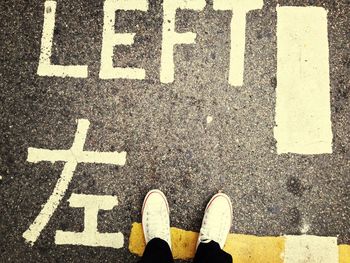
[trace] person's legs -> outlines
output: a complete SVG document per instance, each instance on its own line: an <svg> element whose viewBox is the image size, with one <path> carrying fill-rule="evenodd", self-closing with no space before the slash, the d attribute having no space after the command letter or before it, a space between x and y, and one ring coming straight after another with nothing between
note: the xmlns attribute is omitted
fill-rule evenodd
<svg viewBox="0 0 350 263"><path fill-rule="evenodd" d="M212 197L207 206L205 212L203 219L197 244L197 249L195 257L193 263L232 263L232 259L231 255L227 253L222 250L225 244L232 222L232 207L231 202L228 196L222 193L218 193Z"/></svg>
<svg viewBox="0 0 350 263"><path fill-rule="evenodd" d="M147 244L143 255L140 263L172 263L173 259L171 249L170 227L169 212L169 208L168 203L165 196L161 191L157 190L150 190L147 194L144 200L142 211L142 224L145 240Z"/></svg>
<svg viewBox="0 0 350 263"><path fill-rule="evenodd" d="M216 242L215 241L211 241L208 243L200 243L198 246L195 257L192 263L232 263L232 256L221 249L220 245Z"/></svg>
<svg viewBox="0 0 350 263"><path fill-rule="evenodd" d="M159 238L152 238L154 239L150 240L147 244L141 260L140 259L139 263L174 263L171 250L167 242Z"/></svg>

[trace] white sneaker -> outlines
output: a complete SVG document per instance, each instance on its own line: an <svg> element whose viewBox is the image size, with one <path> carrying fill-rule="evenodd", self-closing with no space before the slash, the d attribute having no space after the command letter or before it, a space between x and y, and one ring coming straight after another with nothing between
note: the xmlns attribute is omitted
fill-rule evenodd
<svg viewBox="0 0 350 263"><path fill-rule="evenodd" d="M223 249L232 224L232 217L233 213L232 205L230 199L227 195L222 193L217 193L219 194L214 195L208 203L206 208L201 227L197 243L197 248L200 243L208 243L212 241L218 242L222 250Z"/></svg>
<svg viewBox="0 0 350 263"><path fill-rule="evenodd" d="M145 239L146 243L147 243L154 238L159 238L167 242L171 248L170 226L169 213L169 206L166 198L164 194L159 190L155 189L148 192L144 200L142 210L142 225Z"/></svg>

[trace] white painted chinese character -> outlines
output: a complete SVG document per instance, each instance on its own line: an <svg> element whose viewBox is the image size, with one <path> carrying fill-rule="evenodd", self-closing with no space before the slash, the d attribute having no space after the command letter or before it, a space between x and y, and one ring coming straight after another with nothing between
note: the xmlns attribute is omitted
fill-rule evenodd
<svg viewBox="0 0 350 263"><path fill-rule="evenodd" d="M78 122L77 129L72 147L67 150L55 150L32 148L28 148L28 156L27 161L35 163L42 161L49 161L53 163L59 161L64 161L65 163L62 173L56 184L52 194L28 230L25 231L23 235L27 242L34 244L41 232L47 224L54 212L57 208L65 193L72 178L78 163L98 163L105 164L124 165L126 161L126 152L124 151L120 153L116 152L102 152L84 151L83 148L85 142L88 129L90 122L85 119L79 119Z"/></svg>
<svg viewBox="0 0 350 263"><path fill-rule="evenodd" d="M102 233L98 232L97 223L98 210L110 210L118 204L117 197L108 195L104 196L99 195L95 195L75 194L73 193L68 201L69 201L71 207L83 207L85 215L84 222L84 232L67 232L60 230L56 230L55 243L58 245L70 244L72 245L99 246L106 247L119 248L123 247L124 241L124 237L122 233Z"/></svg>

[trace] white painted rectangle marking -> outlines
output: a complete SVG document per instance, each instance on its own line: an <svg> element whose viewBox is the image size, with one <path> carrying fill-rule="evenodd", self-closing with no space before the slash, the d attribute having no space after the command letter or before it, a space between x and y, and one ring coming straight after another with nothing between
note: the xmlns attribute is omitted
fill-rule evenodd
<svg viewBox="0 0 350 263"><path fill-rule="evenodd" d="M274 130L274 135L277 142L277 154L286 153L313 154L332 153L332 138L330 106L329 53L327 23L327 11L321 7L288 7L277 7L277 77L276 100L276 126Z"/></svg>
<svg viewBox="0 0 350 263"><path fill-rule="evenodd" d="M338 254L337 237L324 237L305 235L300 236L286 236L285 244L284 263L338 263Z"/></svg>

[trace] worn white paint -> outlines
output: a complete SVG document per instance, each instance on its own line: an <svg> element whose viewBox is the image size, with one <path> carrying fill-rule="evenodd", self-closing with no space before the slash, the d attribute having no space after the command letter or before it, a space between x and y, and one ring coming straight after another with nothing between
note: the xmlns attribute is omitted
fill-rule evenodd
<svg viewBox="0 0 350 263"><path fill-rule="evenodd" d="M113 67L113 53L114 46L119 45L132 45L134 42L135 33L115 33L115 14L117 10L133 10L148 11L148 0L106 0L104 3L104 16L103 37L101 55L101 66L99 75L101 79L125 78L126 79L145 79L145 70L140 68L122 67Z"/></svg>
<svg viewBox="0 0 350 263"><path fill-rule="evenodd" d="M100 163L107 164L124 165L126 161L126 152L98 153L100 152L84 152L83 148L90 123L87 119L79 119L74 141L70 150L49 150L45 149L29 148L27 161L36 163L40 161L49 161L51 162L62 161L66 162L60 177L56 184L52 194L36 218L27 231L24 232L23 236L29 243L33 244L37 239L43 229L47 224L63 197L73 176L75 170L78 163Z"/></svg>
<svg viewBox="0 0 350 263"><path fill-rule="evenodd" d="M327 11L321 7L277 7L277 77L276 100L276 126L274 130L274 135L277 141L277 153L319 154L332 152L332 137L330 107L329 53L327 27Z"/></svg>
<svg viewBox="0 0 350 263"><path fill-rule="evenodd" d="M213 117L211 116L207 116L206 120L207 122L207 124L209 124L213 121Z"/></svg>
<svg viewBox="0 0 350 263"><path fill-rule="evenodd" d="M57 230L55 237L55 244L60 245L64 245L68 244L73 245L79 245L90 246L99 247L97 246L106 247L119 248L123 247L124 243L124 237L122 233L102 233L98 232L98 214L99 210L110 210L118 204L117 197L115 196L111 196L76 194L73 193L69 199L70 207L84 208L85 215L84 222L84 232L72 232Z"/></svg>
<svg viewBox="0 0 350 263"><path fill-rule="evenodd" d="M230 56L229 79L229 84L235 86L242 86L244 83L244 58L245 54L246 22L246 15L249 11L257 9L261 9L263 6L263 0L213 0L213 6L214 10L232 10L231 29L231 43Z"/></svg>
<svg viewBox="0 0 350 263"><path fill-rule="evenodd" d="M300 232L303 234L308 234L306 233L310 230L310 226L307 222L303 221L303 223L301 227L300 228Z"/></svg>
<svg viewBox="0 0 350 263"><path fill-rule="evenodd" d="M88 75L88 67L85 65L55 65L51 64L52 43L53 41L55 23L56 5L56 1L45 1L44 18L43 29L41 41L41 50L37 74L41 76L50 76L65 77L86 78Z"/></svg>
<svg viewBox="0 0 350 263"><path fill-rule="evenodd" d="M196 34L192 32L179 33L175 32L175 23L176 13L177 9L190 9L199 11L203 9L206 3L205 0L164 0L163 5L163 17L162 40L161 62L160 77L160 81L163 83L172 83L174 80L174 57L173 59L174 47L175 45L184 44L191 44L195 43Z"/></svg>
<svg viewBox="0 0 350 263"><path fill-rule="evenodd" d="M338 254L337 237L324 237L305 235L300 236L286 236L285 243L284 259L284 263L338 263Z"/></svg>

